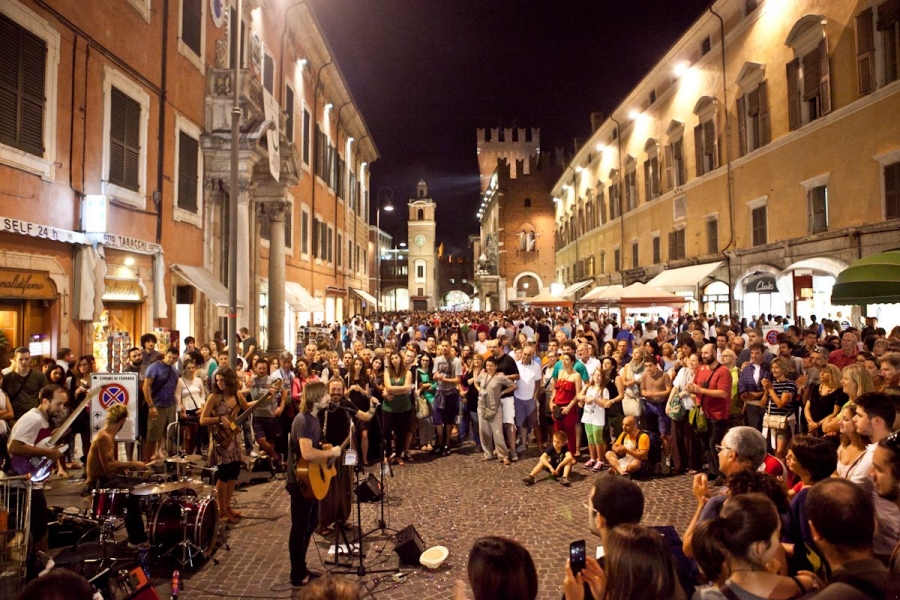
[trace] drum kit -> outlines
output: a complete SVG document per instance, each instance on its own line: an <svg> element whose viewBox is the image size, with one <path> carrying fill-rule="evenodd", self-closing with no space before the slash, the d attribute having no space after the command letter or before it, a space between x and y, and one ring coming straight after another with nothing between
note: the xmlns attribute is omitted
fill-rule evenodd
<svg viewBox="0 0 900 600"><path fill-rule="evenodd" d="M149 470L126 480L135 484L130 487L100 488L91 491L90 506L77 515L68 512L67 517L91 524L91 529L83 535L79 543L94 532L99 532L99 541L103 554L101 566L115 561L107 556L106 545L115 544L114 533L123 523L130 508L139 507L148 534L150 549L160 557L171 556L184 568L190 566L200 557L210 558L218 545L227 545L219 518L218 504L214 491L202 480L188 477L183 473L192 464L201 460L200 455L165 458L166 463L175 467L174 475L153 474ZM128 500L133 497L139 498L139 502Z"/></svg>

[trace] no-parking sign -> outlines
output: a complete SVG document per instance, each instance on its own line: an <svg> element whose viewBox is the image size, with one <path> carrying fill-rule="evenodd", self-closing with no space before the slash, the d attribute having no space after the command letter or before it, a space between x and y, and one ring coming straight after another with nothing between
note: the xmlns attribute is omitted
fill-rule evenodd
<svg viewBox="0 0 900 600"><path fill-rule="evenodd" d="M96 373L91 375L91 388L100 386L101 390L92 400L90 409L91 429L92 438L105 427L105 421L109 408L116 404L123 404L128 410L128 418L123 426L116 436L116 441L125 442L133 442L137 440L138 424L138 373Z"/></svg>
<svg viewBox="0 0 900 600"><path fill-rule="evenodd" d="M783 333L783 328L779 326L763 326L762 330L765 342L773 353L777 354L778 348L778 343L777 338L780 333Z"/></svg>

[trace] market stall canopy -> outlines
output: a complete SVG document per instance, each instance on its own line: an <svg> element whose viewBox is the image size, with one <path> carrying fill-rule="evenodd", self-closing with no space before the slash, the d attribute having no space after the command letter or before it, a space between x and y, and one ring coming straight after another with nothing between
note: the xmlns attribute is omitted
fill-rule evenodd
<svg viewBox="0 0 900 600"><path fill-rule="evenodd" d="M378 307L378 303L374 296L373 296L366 291L361 289L357 288L350 287L349 290L367 303L371 307L377 309Z"/></svg>
<svg viewBox="0 0 900 600"><path fill-rule="evenodd" d="M609 301L608 298L621 292L623 286L619 284L608 285L595 288L590 291L577 302L580 303L593 303L602 304Z"/></svg>
<svg viewBox="0 0 900 600"><path fill-rule="evenodd" d="M179 264L173 264L170 269L203 294L216 306L218 315L223 316L227 313L229 296L226 288L211 271L201 267ZM243 305L235 306L239 315L242 311Z"/></svg>
<svg viewBox="0 0 900 600"><path fill-rule="evenodd" d="M723 260L711 263L707 263L665 270L649 281L646 285L661 289L689 289L694 288L704 279L708 277L715 271L723 265Z"/></svg>
<svg viewBox="0 0 900 600"><path fill-rule="evenodd" d="M839 274L832 290L831 301L832 305L857 305L891 303L900 303L900 249L869 256L856 261Z"/></svg>
<svg viewBox="0 0 900 600"><path fill-rule="evenodd" d="M523 299L523 302L534 306L555 307L559 306L572 307L573 303L567 299L559 297L549 293L542 293L530 298Z"/></svg>
<svg viewBox="0 0 900 600"><path fill-rule="evenodd" d="M594 282L591 278L574 284L567 287L560 295L563 298L569 299L576 293Z"/></svg>
<svg viewBox="0 0 900 600"><path fill-rule="evenodd" d="M618 303L619 305L638 306L668 306L679 307L686 302L685 298L640 282L636 282L619 291L617 294L610 294L608 301Z"/></svg>
<svg viewBox="0 0 900 600"><path fill-rule="evenodd" d="M319 301L312 297L302 285L295 282L285 281L286 301L290 305L292 312L308 312L313 313L320 312L324 313L325 309Z"/></svg>

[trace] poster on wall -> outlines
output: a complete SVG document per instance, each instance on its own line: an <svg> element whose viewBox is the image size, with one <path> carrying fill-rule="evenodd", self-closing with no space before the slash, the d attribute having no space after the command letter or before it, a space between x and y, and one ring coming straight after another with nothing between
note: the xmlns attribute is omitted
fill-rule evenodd
<svg viewBox="0 0 900 600"><path fill-rule="evenodd" d="M137 440L138 435L138 373L95 373L91 375L90 388L101 386L101 390L92 400L90 408L91 432L92 440L105 426L105 421L109 408L116 404L124 404L128 410L128 418L115 438L117 442L133 442Z"/></svg>

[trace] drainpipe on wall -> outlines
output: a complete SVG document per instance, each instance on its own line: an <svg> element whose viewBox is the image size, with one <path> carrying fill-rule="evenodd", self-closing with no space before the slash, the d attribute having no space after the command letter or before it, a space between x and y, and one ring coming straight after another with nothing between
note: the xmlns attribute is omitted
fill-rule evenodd
<svg viewBox="0 0 900 600"><path fill-rule="evenodd" d="M622 166L621 123L611 114L609 118L616 124L617 155L618 169L618 181L619 192L617 195L618 211L620 222L620 240L619 263L619 272L622 282L624 288L626 284L624 273L622 267L623 263L624 243L624 212L622 209L622 185L623 179Z"/></svg>

